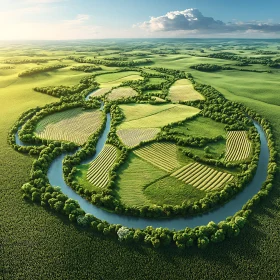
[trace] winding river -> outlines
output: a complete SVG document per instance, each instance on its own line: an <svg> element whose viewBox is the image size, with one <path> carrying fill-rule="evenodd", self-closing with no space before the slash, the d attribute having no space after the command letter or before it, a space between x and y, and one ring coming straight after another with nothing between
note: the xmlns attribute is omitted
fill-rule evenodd
<svg viewBox="0 0 280 280"><path fill-rule="evenodd" d="M211 221L217 223L225 219L229 216L234 215L237 211L241 210L243 205L259 191L263 183L266 179L269 160L269 152L267 140L264 132L262 128L258 123L254 121L254 124L260 134L261 146L260 156L256 173L253 179L244 190L236 195L231 201L220 207L208 213L193 217L165 219L148 219L137 217L127 216L109 212L92 204L80 196L67 185L66 184L63 177L62 164L64 157L68 154L63 154L56 158L51 164L48 171L48 176L50 184L54 186L59 186L64 194L73 199L78 201L82 209L87 213L89 213L100 219L113 224L121 224L128 227L139 228L143 229L148 226L169 228L170 229L180 230L189 227L191 228L202 225L206 225ZM104 147L110 128L111 119L109 114L107 114L106 126L101 136L98 141L96 149L96 154L91 158L83 162L83 164L88 163L96 158ZM17 145L25 145L18 137L18 133L15 134Z"/></svg>

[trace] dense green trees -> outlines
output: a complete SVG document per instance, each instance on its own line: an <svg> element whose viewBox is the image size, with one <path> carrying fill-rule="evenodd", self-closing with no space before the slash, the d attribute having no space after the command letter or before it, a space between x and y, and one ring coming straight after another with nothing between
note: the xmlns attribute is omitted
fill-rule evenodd
<svg viewBox="0 0 280 280"><path fill-rule="evenodd" d="M32 75L40 73L54 70L67 67L67 65L59 64L58 65L54 65L41 67L32 68L24 71L18 74L19 78L20 77L32 76Z"/></svg>
<svg viewBox="0 0 280 280"><path fill-rule="evenodd" d="M83 65L79 66L75 66L71 67L71 70L76 71L82 71L88 73L100 70L101 70L103 69L99 66L93 65L88 66L86 65Z"/></svg>
<svg viewBox="0 0 280 280"><path fill-rule="evenodd" d="M193 65L189 67L192 69L193 69L206 72L213 72L221 70L230 70L234 69L234 68L227 66L222 66L214 64L196 64L198 65Z"/></svg>
<svg viewBox="0 0 280 280"><path fill-rule="evenodd" d="M153 60L149 59L133 60L129 61L123 60L118 60L98 59L92 59L88 58L80 57L69 56L68 59L70 59L76 62L80 63L84 63L93 64L102 65L110 67L130 67L148 64L151 64Z"/></svg>

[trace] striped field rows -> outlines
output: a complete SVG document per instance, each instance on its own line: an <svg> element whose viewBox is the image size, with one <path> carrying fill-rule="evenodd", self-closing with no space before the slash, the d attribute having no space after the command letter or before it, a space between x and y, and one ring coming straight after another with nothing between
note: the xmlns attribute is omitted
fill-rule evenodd
<svg viewBox="0 0 280 280"><path fill-rule="evenodd" d="M114 89L110 92L108 96L108 100L117 100L123 98L133 97L138 95L138 93L133 89L129 87L122 87Z"/></svg>
<svg viewBox="0 0 280 280"><path fill-rule="evenodd" d="M180 168L180 164L177 158L177 148L175 144L165 143L154 143L152 144L138 149L134 151L135 154L141 158L162 169L168 172L170 172L176 168Z"/></svg>
<svg viewBox="0 0 280 280"><path fill-rule="evenodd" d="M35 132L38 137L50 140L61 140L73 142L81 145L85 143L90 135L91 135L99 129L101 125L102 119L102 112L98 110L92 111L83 111L80 109L72 109L60 113L56 113L41 120L38 124Z"/></svg>
<svg viewBox="0 0 280 280"><path fill-rule="evenodd" d="M92 161L88 170L87 175L87 180L94 185L98 187L103 188L108 184L109 180L109 172L117 158L117 148L111 145L105 145L103 149L96 159Z"/></svg>
<svg viewBox="0 0 280 280"><path fill-rule="evenodd" d="M227 133L226 152L225 159L228 161L236 161L243 160L249 157L250 156L251 148L251 144L247 137L247 132L245 131L230 131Z"/></svg>
<svg viewBox="0 0 280 280"><path fill-rule="evenodd" d="M180 180L201 190L209 191L216 190L220 189L224 184L232 180L234 176L230 174L225 172L221 172L207 166L197 163L191 163L191 164L184 166L170 175L173 176Z"/></svg>
<svg viewBox="0 0 280 280"><path fill-rule="evenodd" d="M152 140L160 130L159 128L134 128L130 129L122 129L117 131L117 134L118 136L125 145L129 147L133 147L137 145L142 141L145 141Z"/></svg>

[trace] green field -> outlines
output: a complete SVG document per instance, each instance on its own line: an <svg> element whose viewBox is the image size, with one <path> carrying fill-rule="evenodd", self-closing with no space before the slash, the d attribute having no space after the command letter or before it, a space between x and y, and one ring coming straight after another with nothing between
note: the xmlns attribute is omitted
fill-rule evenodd
<svg viewBox="0 0 280 280"><path fill-rule="evenodd" d="M170 123L180 121L197 114L199 110L190 106L169 104L159 105L154 106L154 105L145 104L133 105L122 105L120 106L123 111L125 118L124 122L119 126L119 129L132 128L157 127L161 127Z"/></svg>
<svg viewBox="0 0 280 280"><path fill-rule="evenodd" d="M129 87L120 87L116 89L114 89L109 93L107 98L111 101L113 100L117 100L123 98L133 97L138 95L136 91Z"/></svg>
<svg viewBox="0 0 280 280"><path fill-rule="evenodd" d="M123 71L125 72L110 73L97 76L95 80L99 83L101 88L106 87L116 87L120 85L121 83L126 81L143 79L139 74L141 73L134 71Z"/></svg>
<svg viewBox="0 0 280 280"><path fill-rule="evenodd" d="M0 70L0 159L0 210L2 214L0 218L0 279L174 279L278 279L279 270L280 194L280 183L279 170L271 193L256 208L238 237L219 244L212 244L205 250L189 248L183 252L173 248L153 249L145 246L125 245L115 240L87 231L70 222L66 218L40 206L26 201L22 198L21 185L27 182L34 157L15 152L7 142L7 135L9 130L19 116L28 109L58 101L58 99L47 95L34 92L32 88L39 86L75 85L88 74L70 70L72 61L65 58L82 50L81 54L91 57L99 55L105 56L118 50L109 49L116 47L117 43L97 43L93 42L74 43L64 42L63 45L53 42L40 45L22 44L15 46L3 45L0 50L1 66L4 59L18 59L34 57L62 59L62 63L69 64L67 68L40 74L22 79L17 77L20 72L38 66L36 63L15 65L15 69ZM251 45L259 49L276 51L280 41L268 40L189 39L176 42L166 40L139 42L138 46L135 41L120 44L123 50L128 46L128 53L134 53L130 50L137 47L136 53L142 50L154 60L155 67L163 67L190 72L198 82L211 85L220 91L229 100L240 102L255 110L271 122L279 155L280 121L279 69L272 69L272 73L263 73L243 72L235 70L210 73L191 70L189 66L201 63L208 63L233 66L237 62L228 60L200 57L202 48L207 54L223 50L233 51L243 56L254 56L253 51L244 48ZM169 177L157 180L168 173L139 158L132 153L128 160L121 168L118 193L121 201L125 201L129 205L141 205L145 203L164 203L169 199L171 203L181 202L186 194L191 198L194 193L184 185L176 183L180 187L174 191L174 182ZM225 135L223 125L205 118L199 117L179 128L181 132L198 136L214 137L218 135ZM145 104L129 105L120 106L135 107L127 117L132 121L146 117L141 106L150 106ZM180 53L163 56L150 52L153 49L175 49ZM249 69L268 70L272 68L258 64L248 66ZM79 172L86 174L87 170L78 165ZM148 117L155 111L147 107ZM143 191L147 183L158 180ZM57 64L57 60L40 65ZM104 44L104 50L97 44ZM105 87L106 81L101 84ZM157 193L163 194L160 198Z"/></svg>
<svg viewBox="0 0 280 280"><path fill-rule="evenodd" d="M172 177L168 176L161 179L153 183L146 188L145 187L144 193L151 203L154 203L158 205L165 205L163 204L172 205L179 205L183 203L191 203L205 196L205 192L197 189L192 186L187 184Z"/></svg>
<svg viewBox="0 0 280 280"><path fill-rule="evenodd" d="M194 89L192 84L189 80L185 79L180 79L182 80L178 80L170 87L169 94L169 98L170 98L172 102L186 101L203 100L204 98L203 96Z"/></svg>
<svg viewBox="0 0 280 280"><path fill-rule="evenodd" d="M139 144L143 141L148 141L153 139L160 131L160 129L156 128L138 128L134 129L125 129L119 130L118 129L117 134L120 139L125 145L129 147L133 147Z"/></svg>
<svg viewBox="0 0 280 280"><path fill-rule="evenodd" d="M175 144L167 143L163 142L165 143L153 143L149 145L140 148L134 151L135 154L145 160L162 169L167 172L170 172L175 169L180 167L180 161L178 160L177 153L177 147Z"/></svg>
<svg viewBox="0 0 280 280"><path fill-rule="evenodd" d="M199 116L195 118L195 119L184 122L184 124L178 126L170 129L168 133L175 133L179 135L185 135L185 136L189 135L195 137L206 137L210 138L215 137L220 135L226 138L226 132L224 128L225 126L224 124L213 121L212 119L201 116Z"/></svg>
<svg viewBox="0 0 280 280"><path fill-rule="evenodd" d="M143 191L145 185L162 177L168 174L161 169L147 162L132 153L129 158L119 171L119 179L117 182L118 187L116 196L120 199L120 201L127 205L132 206L136 205L137 206L149 205L150 203Z"/></svg>

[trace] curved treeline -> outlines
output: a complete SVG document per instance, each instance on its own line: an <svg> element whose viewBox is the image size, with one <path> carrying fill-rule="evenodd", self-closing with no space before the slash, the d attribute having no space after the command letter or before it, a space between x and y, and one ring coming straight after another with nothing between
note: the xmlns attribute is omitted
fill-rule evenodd
<svg viewBox="0 0 280 280"><path fill-rule="evenodd" d="M214 64L196 64L198 65L194 65L190 66L191 69L195 69L195 70L207 72L213 72L223 70L233 70L234 68L227 66L222 66Z"/></svg>
<svg viewBox="0 0 280 280"><path fill-rule="evenodd" d="M91 65L92 66L82 65L80 66L75 66L71 67L71 70L77 71L81 71L87 73L93 72L96 71L101 70L103 69L99 66Z"/></svg>
<svg viewBox="0 0 280 280"><path fill-rule="evenodd" d="M243 63L250 64L259 64L266 65L270 67L278 67L278 64L269 57L248 57L238 56L237 54L229 52L220 52L218 53L213 53L208 55L207 57L214 58L230 60L238 61Z"/></svg>
<svg viewBox="0 0 280 280"><path fill-rule="evenodd" d="M68 59L72 60L79 63L86 63L93 64L102 65L110 67L130 67L137 66L145 64L151 64L153 61L150 59L132 60L133 61L118 60L98 59L94 59L79 57L69 56Z"/></svg>
<svg viewBox="0 0 280 280"><path fill-rule="evenodd" d="M222 66L214 64L209 64L205 63L207 64L199 64L190 66L191 69L194 69L199 71L208 72L214 72L222 70L234 70L251 72L262 73L266 72L271 73L272 71L265 70L261 70L242 68L236 68L228 66ZM250 64L248 63L239 63L234 66L247 66ZM270 65L269 65L269 66L273 67Z"/></svg>
<svg viewBox="0 0 280 280"><path fill-rule="evenodd" d="M26 58L28 59L12 59L4 60L3 63L8 64L21 64L38 63L46 63L50 61L52 59L33 58L35 59Z"/></svg>
<svg viewBox="0 0 280 280"><path fill-rule="evenodd" d="M15 69L15 67L13 66L2 66L1 65L0 70L6 70Z"/></svg>
<svg viewBox="0 0 280 280"><path fill-rule="evenodd" d="M37 87L33 88L34 91L46 94L57 97L63 97L76 94L80 94L81 93L85 95L89 93L98 87L98 83L94 80L95 76L93 75L94 76L89 76L82 79L81 80L78 85L70 86L55 86Z"/></svg>
<svg viewBox="0 0 280 280"><path fill-rule="evenodd" d="M59 64L57 65L45 66L41 67L37 67L26 70L18 74L18 77L22 77L31 76L35 74L46 72L63 68L67 67L68 65Z"/></svg>

